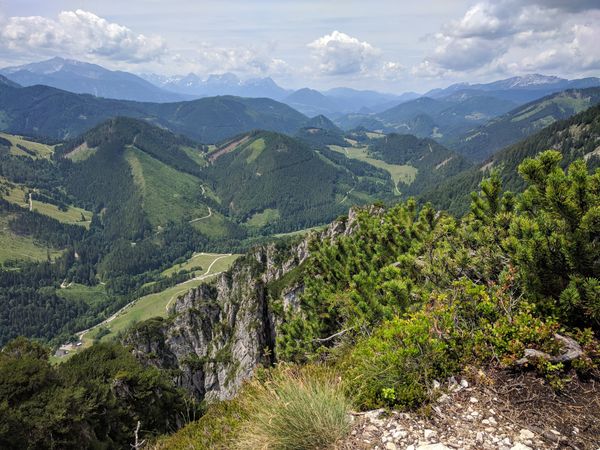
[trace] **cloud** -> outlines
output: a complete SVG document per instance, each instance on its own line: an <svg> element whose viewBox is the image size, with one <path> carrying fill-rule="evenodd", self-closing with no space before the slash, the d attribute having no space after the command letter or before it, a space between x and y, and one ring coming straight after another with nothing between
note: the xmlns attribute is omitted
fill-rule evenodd
<svg viewBox="0 0 600 450"><path fill-rule="evenodd" d="M59 54L74 57L89 57L136 63L158 60L166 51L166 45L160 37L137 34L125 26L110 22L92 13L79 9L75 11L62 11L55 20L38 16L11 17L0 24L0 50L17 55L48 56Z"/></svg>
<svg viewBox="0 0 600 450"><path fill-rule="evenodd" d="M367 42L361 41L344 33L334 30L331 34L323 36L308 44L313 57L317 62L319 71L323 74L328 75L343 75L354 74L365 72L377 61L380 51Z"/></svg>
<svg viewBox="0 0 600 450"><path fill-rule="evenodd" d="M386 80L395 80L399 79L403 75L407 68L400 63L396 62L387 61L381 65L380 74L380 78Z"/></svg>
<svg viewBox="0 0 600 450"><path fill-rule="evenodd" d="M528 0L528 2L539 5L543 7L552 8L568 11L576 12L596 9L600 9L600 3L596 0Z"/></svg>
<svg viewBox="0 0 600 450"><path fill-rule="evenodd" d="M600 51L597 44L600 40L600 7L597 2L580 1L562 2L555 0L532 0L526 1L503 0L496 2L482 1L469 8L459 20L448 22L433 38L436 46L423 61L412 68L411 72L415 75L428 78L471 73L486 74L495 74L567 69L573 72L583 73L600 68Z"/></svg>
<svg viewBox="0 0 600 450"><path fill-rule="evenodd" d="M286 61L279 58L271 57L270 52L271 48L247 47L223 47L215 46L207 43L203 43L195 48L194 53L179 60L188 64L187 70L202 74L231 72L235 72L247 75L264 75L268 74L274 76L286 75L290 72L290 68Z"/></svg>

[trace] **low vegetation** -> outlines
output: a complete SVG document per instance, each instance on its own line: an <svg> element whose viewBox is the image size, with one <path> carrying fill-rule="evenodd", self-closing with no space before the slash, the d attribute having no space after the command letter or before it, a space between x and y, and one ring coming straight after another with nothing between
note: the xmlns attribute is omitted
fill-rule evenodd
<svg viewBox="0 0 600 450"><path fill-rule="evenodd" d="M316 367L293 368L284 365L270 371L264 371L257 375L257 379L245 385L236 399L211 405L203 417L172 436L160 439L151 446L154 450L195 448L200 450L217 449L240 449L291 450L330 449L348 434L350 427L350 403L345 396L333 372Z"/></svg>

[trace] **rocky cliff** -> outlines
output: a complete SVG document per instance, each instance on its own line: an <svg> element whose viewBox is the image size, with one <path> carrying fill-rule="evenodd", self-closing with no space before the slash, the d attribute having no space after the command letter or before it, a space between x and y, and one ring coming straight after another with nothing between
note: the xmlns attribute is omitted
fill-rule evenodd
<svg viewBox="0 0 600 450"><path fill-rule="evenodd" d="M275 343L278 327L286 310L298 311L300 307L299 297L303 290L302 277L289 276L308 258L310 240L329 240L351 232L356 225L356 211L351 210L348 217L335 222L322 232L312 234L293 244L271 244L255 248L238 260L231 269L212 283L199 286L178 298L174 305L173 313L169 319L156 318L142 323L133 328L124 339L124 343L131 346L137 357L147 363L171 371L178 384L186 389L199 399L214 400L231 398L244 380L250 377L258 366L271 364L276 360Z"/></svg>

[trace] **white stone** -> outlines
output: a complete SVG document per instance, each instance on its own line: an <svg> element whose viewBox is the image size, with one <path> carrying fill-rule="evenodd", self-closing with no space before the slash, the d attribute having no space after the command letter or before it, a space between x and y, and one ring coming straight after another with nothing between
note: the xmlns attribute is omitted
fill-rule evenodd
<svg viewBox="0 0 600 450"><path fill-rule="evenodd" d="M513 446L512 445L511 450L532 450L531 447L530 447L519 442Z"/></svg>
<svg viewBox="0 0 600 450"><path fill-rule="evenodd" d="M476 441L478 444L482 444L484 441L484 436L482 432L478 432L476 436Z"/></svg>
<svg viewBox="0 0 600 450"><path fill-rule="evenodd" d="M451 450L450 448L445 445L441 443L433 443L435 444L431 444L419 445L416 450Z"/></svg>
<svg viewBox="0 0 600 450"><path fill-rule="evenodd" d="M405 430L397 430L393 433L393 437L396 439L403 439L407 437L408 436L408 432Z"/></svg>
<svg viewBox="0 0 600 450"><path fill-rule="evenodd" d="M392 442L387 442L385 446L385 449L388 450L397 450L397 445Z"/></svg>
<svg viewBox="0 0 600 450"><path fill-rule="evenodd" d="M444 403L450 400L450 397L446 394L442 394L437 400L438 403Z"/></svg>
<svg viewBox="0 0 600 450"><path fill-rule="evenodd" d="M425 429L424 431L424 435L425 439L430 440L436 436L437 436L437 432L435 430Z"/></svg>
<svg viewBox="0 0 600 450"><path fill-rule="evenodd" d="M468 388L469 387L469 383L465 379L461 379L460 385L464 388Z"/></svg>
<svg viewBox="0 0 600 450"><path fill-rule="evenodd" d="M414 445L410 444L412 445L408 445L405 450L415 450L415 449Z"/></svg>
<svg viewBox="0 0 600 450"><path fill-rule="evenodd" d="M439 381L435 380L433 382L433 389L435 390L440 389L441 385Z"/></svg>
<svg viewBox="0 0 600 450"><path fill-rule="evenodd" d="M488 420L490 424L491 425L496 426L497 424L497 422L494 417L489 417Z"/></svg>
<svg viewBox="0 0 600 450"><path fill-rule="evenodd" d="M474 397L470 397L470 400L468 400L472 403L478 403L478 399Z"/></svg>
<svg viewBox="0 0 600 450"><path fill-rule="evenodd" d="M529 430L527 429L521 429L519 433L519 435L520 439L525 440L529 440L534 438L535 436L535 434Z"/></svg>

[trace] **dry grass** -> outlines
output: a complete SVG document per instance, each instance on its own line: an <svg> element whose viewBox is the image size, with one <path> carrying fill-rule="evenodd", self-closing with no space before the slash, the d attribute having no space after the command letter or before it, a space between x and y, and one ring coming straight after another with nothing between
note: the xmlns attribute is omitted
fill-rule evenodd
<svg viewBox="0 0 600 450"><path fill-rule="evenodd" d="M333 375L321 369L305 369L301 371L293 368L285 368L276 371L261 383L253 382L243 396L243 407L249 418L241 427L241 431L235 446L240 450L258 449L267 450L302 450L331 449L350 431L350 404L343 394Z"/></svg>

